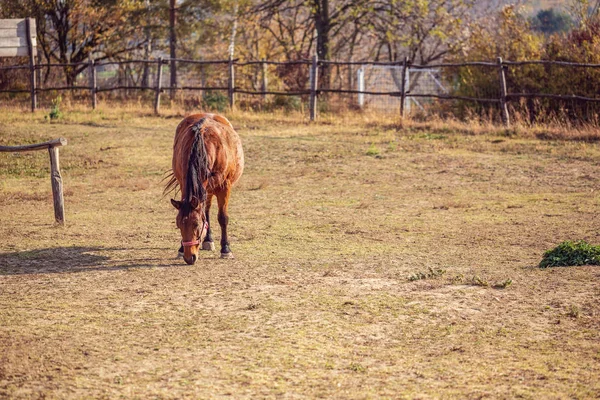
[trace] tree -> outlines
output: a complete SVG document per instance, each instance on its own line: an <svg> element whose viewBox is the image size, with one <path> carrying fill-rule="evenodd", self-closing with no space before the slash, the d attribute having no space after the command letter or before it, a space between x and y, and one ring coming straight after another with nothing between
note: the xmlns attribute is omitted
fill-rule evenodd
<svg viewBox="0 0 600 400"><path fill-rule="evenodd" d="M410 62L414 63L427 64L442 58L447 54L457 50L466 38L466 28L469 18L473 17L472 9L476 0L442 0L402 1L396 0L388 1L380 0L371 3L372 17L368 19L367 28L375 38L377 43L371 56L378 60L382 58L392 61L397 61L401 55L408 57Z"/></svg>
<svg viewBox="0 0 600 400"><path fill-rule="evenodd" d="M569 15L556 11L552 8L544 10L540 10L530 21L532 29L548 35L561 32L565 32L571 29L573 22Z"/></svg>
<svg viewBox="0 0 600 400"><path fill-rule="evenodd" d="M320 60L329 60L342 52L344 46L334 45L341 43L334 41L341 36L341 32L356 24L365 15L368 8L369 0L268 0L255 6L253 11L260 16L261 27L271 34L281 45L284 53L289 58L291 54L297 58L307 58L314 50ZM325 65L321 70L320 82L323 88L329 88L329 69Z"/></svg>
<svg viewBox="0 0 600 400"><path fill-rule="evenodd" d="M36 20L38 44L47 60L67 64L84 63L92 54L98 60L107 59L143 46L145 39L140 24L144 3L140 0L117 1L113 0L27 0L17 5L10 1L2 1L2 8L12 17L34 16ZM83 65L74 66L68 65L63 67L67 86L73 86L76 76L87 66Z"/></svg>

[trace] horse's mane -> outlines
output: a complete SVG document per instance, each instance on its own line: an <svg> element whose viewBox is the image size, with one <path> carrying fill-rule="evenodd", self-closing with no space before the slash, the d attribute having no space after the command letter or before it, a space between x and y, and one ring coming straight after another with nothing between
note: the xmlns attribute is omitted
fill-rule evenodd
<svg viewBox="0 0 600 400"><path fill-rule="evenodd" d="M207 194L203 184L208 178L210 174L208 156L203 138L204 124L207 119L203 118L188 128L193 136L191 137L192 141L185 180L184 192L182 194L182 202L187 204L191 203L193 197L197 198L199 203L205 202ZM165 179L168 179L167 183L164 190L164 195L178 188L178 182L172 171Z"/></svg>

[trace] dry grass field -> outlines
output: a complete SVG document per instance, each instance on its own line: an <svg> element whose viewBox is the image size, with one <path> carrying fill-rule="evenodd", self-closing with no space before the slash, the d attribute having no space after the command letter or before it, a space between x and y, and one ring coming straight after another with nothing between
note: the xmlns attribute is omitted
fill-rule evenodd
<svg viewBox="0 0 600 400"><path fill-rule="evenodd" d="M399 129L366 116L308 123L300 116L228 114L244 141L247 169L233 195L230 210L233 260L221 260L216 253L203 252L194 267L175 259L179 239L173 206L161 194L163 173L169 168L173 133L183 114L154 117L145 110L108 110L92 112L67 111L59 122L46 121L42 113L4 112L0 124L0 145L25 144L66 136L70 143L60 151L65 194L67 226L54 226L47 152L0 153L0 398L289 398L392 399L467 398L600 398L600 268L591 266L547 269L536 268L544 252L565 240L583 239L600 245L600 144L567 140L541 140L525 131L479 130L461 132L449 126L432 129L415 124Z"/></svg>

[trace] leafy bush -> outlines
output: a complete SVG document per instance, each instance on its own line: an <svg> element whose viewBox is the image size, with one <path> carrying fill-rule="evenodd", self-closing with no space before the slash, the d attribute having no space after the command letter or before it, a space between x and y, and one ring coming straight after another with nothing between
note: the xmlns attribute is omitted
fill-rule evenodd
<svg viewBox="0 0 600 400"><path fill-rule="evenodd" d="M48 116L50 120L60 119L61 118L63 114L60 110L60 105L62 101L62 98L63 97L59 96L52 100L52 106L50 112Z"/></svg>
<svg viewBox="0 0 600 400"><path fill-rule="evenodd" d="M548 8L550 9L541 10L533 17L529 21L533 30L541 32L547 35L561 32L565 32L572 28L573 22L569 15L556 10L553 8Z"/></svg>
<svg viewBox="0 0 600 400"><path fill-rule="evenodd" d="M302 102L300 96L293 96L275 95L273 99L273 108L279 109L281 108L287 111L299 111L302 107Z"/></svg>
<svg viewBox="0 0 600 400"><path fill-rule="evenodd" d="M226 110L229 104L228 97L222 93L217 91L209 91L205 93L203 101L206 108L217 111L222 112Z"/></svg>
<svg viewBox="0 0 600 400"><path fill-rule="evenodd" d="M582 240L576 242L566 241L560 244L555 248L546 252L538 267L542 268L561 266L599 265L600 265L600 246L594 246Z"/></svg>

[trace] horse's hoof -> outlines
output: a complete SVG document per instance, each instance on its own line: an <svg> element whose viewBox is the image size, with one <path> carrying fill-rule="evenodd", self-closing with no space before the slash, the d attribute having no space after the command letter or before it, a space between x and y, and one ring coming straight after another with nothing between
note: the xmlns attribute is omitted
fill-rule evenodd
<svg viewBox="0 0 600 400"><path fill-rule="evenodd" d="M182 258L183 258L184 254L183 252L178 252L176 259L177 257L177 259Z"/></svg>
<svg viewBox="0 0 600 400"><path fill-rule="evenodd" d="M232 252L227 252L229 253L221 253L221 258L224 259L233 259L234 257Z"/></svg>
<svg viewBox="0 0 600 400"><path fill-rule="evenodd" d="M214 242L209 242L207 241L202 243L202 250L213 251L215 251L215 247Z"/></svg>

